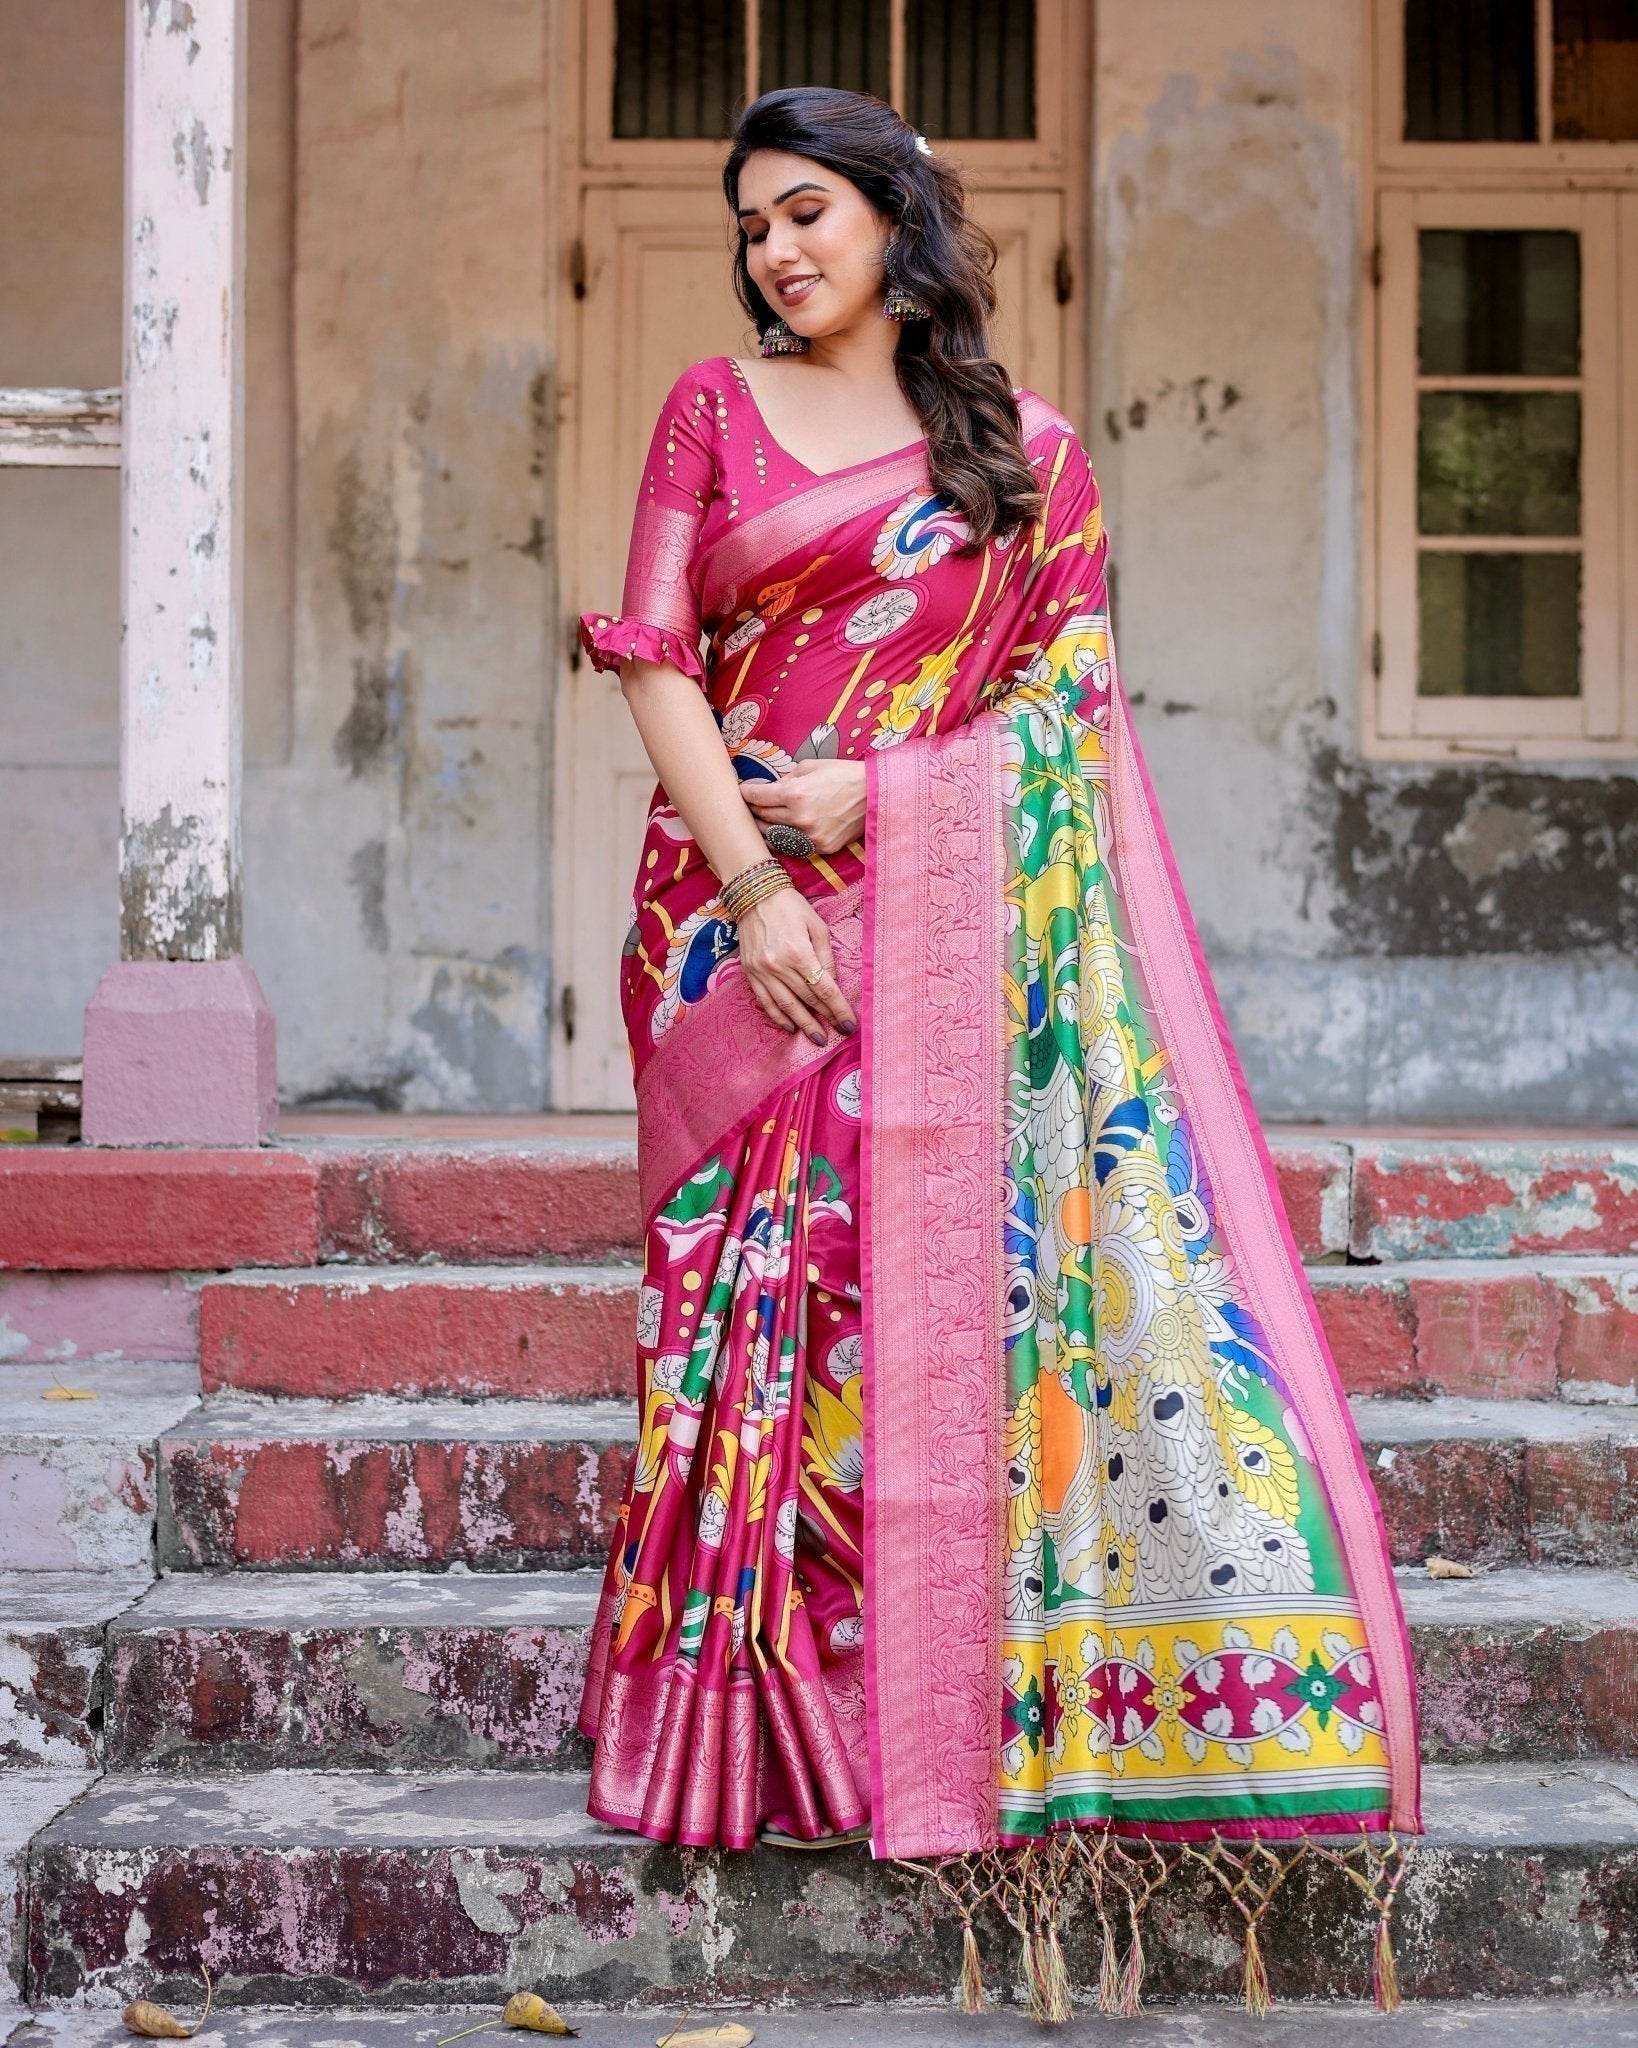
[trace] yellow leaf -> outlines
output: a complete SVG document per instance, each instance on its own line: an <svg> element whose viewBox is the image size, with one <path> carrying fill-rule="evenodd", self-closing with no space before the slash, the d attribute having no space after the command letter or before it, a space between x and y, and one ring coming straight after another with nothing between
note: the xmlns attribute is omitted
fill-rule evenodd
<svg viewBox="0 0 1638 2048"><path fill-rule="evenodd" d="M1448 1559L1439 1554L1433 1554L1426 1561L1427 1575L1435 1579L1470 1578L1476 1575L1472 1566Z"/></svg>
<svg viewBox="0 0 1638 2048"><path fill-rule="evenodd" d="M167 2008L146 2000L138 2000L125 2005L121 2018L130 2032L146 2038L161 2039L189 2039L203 2027L211 2009L213 1989L208 1971L200 1967L207 1994L204 2010L199 2021L191 2026L179 2021Z"/></svg>
<svg viewBox="0 0 1638 2048"><path fill-rule="evenodd" d="M56 1385L43 1391L41 1398L48 1401L88 1401L97 1399L96 1391ZM139 2001L142 2005L147 2002Z"/></svg>
<svg viewBox="0 0 1638 2048"><path fill-rule="evenodd" d="M578 2030L570 2027L550 2004L536 1993L520 1992L509 1998L503 2011L502 2020L507 2025L555 2036L575 2036Z"/></svg>
<svg viewBox="0 0 1638 2048"><path fill-rule="evenodd" d="M743 2048L754 2040L754 2032L742 2023L728 2022L658 2037L657 2048Z"/></svg>

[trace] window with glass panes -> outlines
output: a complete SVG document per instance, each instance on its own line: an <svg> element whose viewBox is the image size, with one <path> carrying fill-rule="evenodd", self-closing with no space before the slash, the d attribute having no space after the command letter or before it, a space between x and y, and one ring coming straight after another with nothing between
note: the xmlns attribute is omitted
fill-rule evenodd
<svg viewBox="0 0 1638 2048"><path fill-rule="evenodd" d="M791 84L827 85L872 94L890 102L933 140L1025 140L1036 134L1035 84L1036 6L1029 0L785 0L616 0L611 135L621 139L726 138L737 107L764 91Z"/></svg>
<svg viewBox="0 0 1638 2048"><path fill-rule="evenodd" d="M1366 751L1412 759L1469 753L1539 758L1638 752L1638 208L1638 0L1378 0L1375 19L1377 116L1373 187L1372 471L1369 582L1374 604Z"/></svg>

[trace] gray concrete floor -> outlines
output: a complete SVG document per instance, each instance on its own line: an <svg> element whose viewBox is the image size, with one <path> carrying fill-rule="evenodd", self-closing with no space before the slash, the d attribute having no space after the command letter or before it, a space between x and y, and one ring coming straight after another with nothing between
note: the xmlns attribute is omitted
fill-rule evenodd
<svg viewBox="0 0 1638 2048"><path fill-rule="evenodd" d="M996 2048L996 2044L1118 2042L1125 2048L1312 2048L1318 2035L1331 2048L1408 2048L1411 2043L1486 2048L1504 2038L1508 2048L1608 2048L1638 2043L1638 1999L1606 2002L1575 1999L1559 2002L1409 2003L1394 2015L1383 2014L1368 2004L1280 2004L1260 2018L1233 2007L1197 2005L1155 2011L1135 2020L1089 2015L1058 2027L1044 2028L1013 2012L968 2017L947 2007L785 2011L691 2012L661 2009L638 2016L564 2013L586 2048L652 2048L673 2027L707 2026L734 2017L753 2029L755 2048ZM484 2013L335 2011L323 2014L278 2012L214 2015L207 2030L195 2037L199 2048L430 2048L486 2018ZM114 2013L67 2012L37 2016L0 2014L0 2042L7 2048L127 2048L131 2039ZM496 2027L467 2037L472 2048L484 2048L506 2036L518 2048L543 2037Z"/></svg>

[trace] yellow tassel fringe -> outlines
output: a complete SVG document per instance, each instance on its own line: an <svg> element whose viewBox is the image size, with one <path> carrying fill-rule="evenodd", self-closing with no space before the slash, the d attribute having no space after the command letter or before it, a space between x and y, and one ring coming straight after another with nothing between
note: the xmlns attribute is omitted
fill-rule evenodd
<svg viewBox="0 0 1638 2048"><path fill-rule="evenodd" d="M892 1859L953 1906L962 1926L962 1955L955 1996L959 2010L970 2014L990 2010L974 1919L984 1907L993 1908L1018 1936L1018 1969L1028 2012L1038 2023L1060 2024L1074 2017L1071 1972L1063 1944L1073 1910L1088 1896L1100 1930L1098 1951L1086 1959L1100 2013L1134 2017L1146 2010L1141 1994L1145 1963L1141 1924L1149 1904L1187 1859L1202 1865L1241 1920L1243 1940L1242 2001L1247 2012L1263 2015L1274 2006L1260 1936L1263 1917L1286 1880L1310 1854L1334 1863L1370 1902L1376 1917L1372 1978L1375 2003L1386 2012L1402 2004L1389 1924L1392 1908L1415 1845L1389 1830L1387 1849L1377 1850L1362 1826L1360 1844L1342 1852L1303 1836L1277 1850L1258 1839L1233 1846L1214 1831L1209 1846L1117 1837L1107 1829L1066 1827L1053 1830L1027 1845L925 1860ZM1127 1933L1124 1957L1118 1951L1120 1921Z"/></svg>

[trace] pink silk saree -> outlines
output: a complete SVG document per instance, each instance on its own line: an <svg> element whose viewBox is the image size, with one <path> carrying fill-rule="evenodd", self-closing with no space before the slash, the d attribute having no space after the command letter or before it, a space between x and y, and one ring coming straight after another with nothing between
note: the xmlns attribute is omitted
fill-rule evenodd
<svg viewBox="0 0 1638 2048"><path fill-rule="evenodd" d="M767 1021L748 992L711 868L656 784L620 970L638 1108L644 1255L637 1340L638 1446L603 1579L578 1725L594 1743L589 1812L660 1840L745 1848L767 1827L808 1838L869 1824L871 1854L935 1868L965 1921L989 1900L1022 1932L1033 2004L1051 2018L1066 2004L1051 1896L1088 1876L1086 1846L1212 1844L1422 1831L1415 1671L1378 1502L1193 921L1113 658L1098 485L1071 423L1034 391L1015 393L1044 513L964 557L965 521L927 482L924 441L819 477L774 442L734 358L690 364L661 406L639 490L620 613L581 615L581 643L600 669L633 653L677 665L705 690L740 777L774 776L804 756L862 758L869 806L861 843L786 865L830 927L839 975L862 1027L820 1047ZM1137 1950L1131 1858L1093 1873L1123 1886ZM1247 1926L1247 2003L1260 2002L1254 1915ZM980 1996L969 1946L963 1999Z"/></svg>

